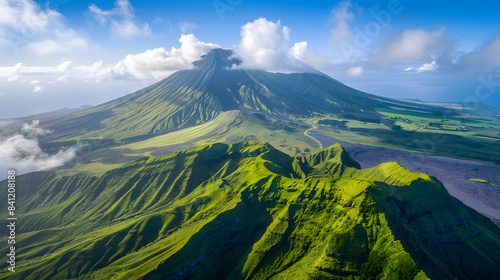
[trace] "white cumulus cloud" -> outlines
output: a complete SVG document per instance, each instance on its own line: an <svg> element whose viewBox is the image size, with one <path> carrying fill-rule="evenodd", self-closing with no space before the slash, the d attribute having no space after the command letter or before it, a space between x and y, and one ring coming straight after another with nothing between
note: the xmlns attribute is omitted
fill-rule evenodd
<svg viewBox="0 0 500 280"><path fill-rule="evenodd" d="M207 53L214 48L221 48L216 44L200 42L192 33L187 35L182 35L178 42L182 43L180 48L172 47L169 52L163 48L158 48L150 50L137 54L129 54L110 69L110 78L117 79L125 78L130 76L137 79L159 79L164 78L176 71L181 70L189 69L193 68L192 62L201 58L201 56Z"/></svg>
<svg viewBox="0 0 500 280"><path fill-rule="evenodd" d="M289 51L292 57L296 59L314 67L317 68L324 66L327 62L326 58L322 56L317 54L313 51L308 48L308 45L306 41L301 41L303 42L295 43L294 45Z"/></svg>
<svg viewBox="0 0 500 280"><path fill-rule="evenodd" d="M39 4L31 0L0 0L0 9L1 13L0 20L0 41L6 42L10 42L15 49L28 48L38 54L42 55L86 49L88 46L87 40L76 34L76 32L67 26L63 15L49 7L42 9Z"/></svg>
<svg viewBox="0 0 500 280"><path fill-rule="evenodd" d="M237 50L237 54L241 57L243 62L239 67L249 69L258 69L276 72L302 72L314 70L300 59L312 58L314 54L308 51L306 42L297 43L293 48L288 48L288 44L290 40L290 29L286 26L282 26L279 20L275 23L264 18L259 18L252 22L249 22L241 27L241 41Z"/></svg>
<svg viewBox="0 0 500 280"><path fill-rule="evenodd" d="M365 51L358 48L354 42L354 34L348 22L353 21L355 17L354 13L352 11L353 6L350 0L340 2L330 11L331 17L331 23L335 25L330 30L330 41L333 51L334 60L337 62L356 61L364 57Z"/></svg>
<svg viewBox="0 0 500 280"><path fill-rule="evenodd" d="M38 86L38 85L34 87L33 92L36 93L41 92L45 89L41 86Z"/></svg>
<svg viewBox="0 0 500 280"><path fill-rule="evenodd" d="M35 137L40 136L46 135L52 133L51 131L46 129L41 128L37 127L39 126L39 120L33 120L31 124L27 123L23 123L21 128L21 132L24 134L25 134L31 138Z"/></svg>
<svg viewBox="0 0 500 280"><path fill-rule="evenodd" d="M433 62L427 63L426 63L420 67L415 70L418 72L424 72L436 70L438 67L438 66L435 60L431 61Z"/></svg>
<svg viewBox="0 0 500 280"><path fill-rule="evenodd" d="M364 71L363 67L361 66L356 66L358 67L353 67L349 68L346 72L347 75L351 77L357 77L362 75Z"/></svg>
<svg viewBox="0 0 500 280"><path fill-rule="evenodd" d="M387 66L395 62L422 61L434 59L442 54L448 46L446 41L443 36L446 28L441 28L434 31L427 31L423 29L406 29L400 34L388 39L381 47L381 51L374 55L373 59L381 64Z"/></svg>
<svg viewBox="0 0 500 280"><path fill-rule="evenodd" d="M147 22L139 23L135 18L134 9L128 0L117 0L114 4L114 8L110 10L103 10L94 4L92 2L89 6L89 12L99 24L104 25L110 22L109 26L113 34L122 37L151 36L151 30Z"/></svg>
<svg viewBox="0 0 500 280"><path fill-rule="evenodd" d="M182 35L179 41L182 45L178 48L172 47L169 51L163 48L158 48L135 54L130 54L115 64L110 66L105 66L102 60L89 65L84 65L76 66L70 61L66 61L56 66L27 66L22 63L18 63L14 66L10 67L0 67L0 78L5 78L9 81L13 82L18 80L22 77L37 77L36 83L32 81L31 84L35 85L33 92L40 92L44 90L40 83L39 79L50 77L55 81L65 81L74 79L79 80L92 80L97 82L115 80L160 80L179 70L184 70L193 68L192 62L197 60L214 48L221 48L216 44L201 42L192 34Z"/></svg>
<svg viewBox="0 0 500 280"><path fill-rule="evenodd" d="M354 19L354 15L351 10L352 6L352 4L350 0L346 1L343 1L339 2L337 6L332 9L330 13L333 17L333 20L340 21L348 21Z"/></svg>
<svg viewBox="0 0 500 280"><path fill-rule="evenodd" d="M49 133L48 131L38 128L38 121L33 121L33 124L24 124L20 132L8 137L0 138L0 169L5 170L12 169L16 170L17 174L22 174L34 171L47 170L62 165L75 157L77 151L77 147L73 147L61 150L56 154L52 155L43 152L38 142L37 136ZM5 179L5 175L1 175L1 179Z"/></svg>
<svg viewBox="0 0 500 280"><path fill-rule="evenodd" d="M186 33L191 31L196 28L198 28L198 25L194 24L196 23L190 22L185 21L178 24L179 28L180 29L182 33Z"/></svg>
<svg viewBox="0 0 500 280"><path fill-rule="evenodd" d="M471 67L471 65L476 65L477 68L482 68L481 71L490 71L500 68L500 31L496 35L480 48L478 50L470 52L464 55L461 59L460 64L467 67Z"/></svg>
<svg viewBox="0 0 500 280"><path fill-rule="evenodd" d="M20 76L37 76L41 77L49 75L57 75L65 73L72 70L71 63L70 61L66 61L54 67L52 66L27 66L22 63L18 63L11 67L0 67L0 78L6 78L10 81L14 81L18 80ZM30 84L38 84L41 82L38 80L33 80Z"/></svg>

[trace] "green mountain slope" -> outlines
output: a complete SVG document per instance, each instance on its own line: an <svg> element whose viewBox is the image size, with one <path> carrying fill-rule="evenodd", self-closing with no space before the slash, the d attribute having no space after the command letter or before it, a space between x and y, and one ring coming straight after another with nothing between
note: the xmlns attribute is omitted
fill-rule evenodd
<svg viewBox="0 0 500 280"><path fill-rule="evenodd" d="M240 62L231 50L216 49L196 61L192 70L179 71L159 82L136 92L95 107L50 118L40 114L39 118L43 127L50 129L55 133L40 138L42 142L69 140L88 138L104 138L118 140L143 135L160 134L200 124L212 120L224 111L237 110L266 113L281 118L295 118L329 114L370 121L379 120L381 115L375 111L375 106L388 102L402 106L405 102L386 99L361 92L351 88L321 73L294 73L290 74L274 73L257 70L228 70L234 65Z"/></svg>
<svg viewBox="0 0 500 280"><path fill-rule="evenodd" d="M5 272L6 263L1 265L0 279L284 279L428 279L494 279L500 276L500 229L487 219L450 196L437 180L421 173L412 173L394 162L363 170L338 144L311 155L292 157L265 143L252 141L232 145L214 144L159 157L150 157L132 162L98 176L80 174L60 175L50 172L32 173L18 177L18 202L19 224L17 242L18 267L15 274ZM7 242L2 242L1 250L6 250ZM5 180L0 186L5 189ZM0 198L6 200L5 193Z"/></svg>
<svg viewBox="0 0 500 280"><path fill-rule="evenodd" d="M50 129L52 133L38 137L42 150L55 155L61 148L80 147L77 160L69 164L69 172L101 173L143 156L163 155L209 143L222 142L230 144L251 140L265 141L291 156L317 151L319 142L304 134L310 129L317 128L316 132L352 142L416 151L428 151L427 145L417 145L434 130L412 124L380 117L388 112L417 112L423 118L435 122L455 113L422 104L385 98L360 92L318 72L285 74L254 70L228 69L239 63L232 50L215 49L193 63L193 69L176 72L162 81L136 92L91 108L83 107L77 110L65 110L18 119L16 124L4 131L0 131L0 136L8 136L18 132L24 122L39 119L42 128ZM451 134L448 141L432 152L448 156L458 156L475 159L495 161L494 145L474 142ZM345 124L339 127L324 125L338 122ZM483 130L480 135L490 135L491 131ZM456 153L458 145L460 153Z"/></svg>

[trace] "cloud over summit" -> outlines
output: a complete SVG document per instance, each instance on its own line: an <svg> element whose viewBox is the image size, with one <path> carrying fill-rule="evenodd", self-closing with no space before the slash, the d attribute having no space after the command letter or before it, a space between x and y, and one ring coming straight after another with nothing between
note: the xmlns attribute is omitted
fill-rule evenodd
<svg viewBox="0 0 500 280"><path fill-rule="evenodd" d="M304 72L315 71L309 64L318 64L321 59L307 48L307 42L300 42L289 48L290 37L291 29L286 26L282 26L280 21L274 22L270 21L265 18L260 18L247 23L241 27L241 40L236 51L243 61L239 68L267 70L273 72L282 72L286 73L295 72Z"/></svg>

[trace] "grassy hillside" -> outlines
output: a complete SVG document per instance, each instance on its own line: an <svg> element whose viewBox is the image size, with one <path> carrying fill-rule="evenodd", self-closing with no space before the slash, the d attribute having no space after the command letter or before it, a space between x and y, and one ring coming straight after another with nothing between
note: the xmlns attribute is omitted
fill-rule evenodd
<svg viewBox="0 0 500 280"><path fill-rule="evenodd" d="M90 175L101 175L105 172L118 167L128 162L149 156L161 156L211 143L220 142L228 144L254 140L268 142L281 151L293 156L306 154L321 149L320 144L305 134L309 126L303 124L277 119L267 114L244 112L237 110L232 110L220 114L214 119L205 123L181 129L165 134L140 137L118 141L102 139L83 139L78 142L81 146L77 158L53 172L69 175L79 173ZM46 150L56 152L63 146L70 146L77 145L76 141L49 142L40 146Z"/></svg>
<svg viewBox="0 0 500 280"><path fill-rule="evenodd" d="M17 251L19 263L15 274L7 274L3 263L0 279L176 279L428 279L492 279L500 277L500 229L488 220L450 196L438 181L423 174L410 172L396 163L389 163L364 170L338 145L310 155L289 156L266 143L251 141L232 145L214 144L163 156L140 159L99 175L84 174L60 175L49 172L32 173L18 177L18 205L19 221ZM2 242L2 250L6 250L6 242ZM5 189L6 182L2 182L0 188ZM6 198L3 192L0 200Z"/></svg>
<svg viewBox="0 0 500 280"><path fill-rule="evenodd" d="M37 118L43 128L50 129L52 133L38 137L44 151L56 153L61 148L80 144L95 153L89 157L83 155L83 166L71 166L78 172L94 171L96 167L84 165L95 162L107 170L138 158L125 155L159 155L191 148L207 143L222 142L230 144L250 140L264 141L293 156L315 150L319 146L303 135L306 129L317 127L313 132L330 136L344 141L376 146L498 163L500 123L497 116L484 116L483 112L495 112L482 109L471 114L429 104L384 98L355 90L321 73L293 73L287 74L253 70L228 70L235 64L240 63L231 50L215 49L194 63L191 70L179 71L159 82L136 92L94 107L41 114L17 120L24 123ZM18 123L8 131L0 131L0 135L10 135L22 125Z"/></svg>

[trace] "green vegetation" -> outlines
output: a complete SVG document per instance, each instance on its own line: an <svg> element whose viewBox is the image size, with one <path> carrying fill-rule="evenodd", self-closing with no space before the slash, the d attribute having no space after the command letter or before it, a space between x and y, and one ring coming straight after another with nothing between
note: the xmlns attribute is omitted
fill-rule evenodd
<svg viewBox="0 0 500 280"><path fill-rule="evenodd" d="M369 95L348 87L325 75L305 73L284 74L245 70L228 70L237 60L231 58L232 50L215 49L194 64L195 68L191 70L179 71L159 82L136 92L98 106L74 112L72 111L55 116L40 115L22 119L26 121L35 118L39 118L43 127L51 130L55 133L40 138L43 143L79 140L80 139L108 139L134 141L137 137L154 136L202 124L213 120L223 112L238 110L263 113L286 118L290 116L313 116L319 114L347 114L361 118L373 118L375 103Z"/></svg>
<svg viewBox="0 0 500 280"><path fill-rule="evenodd" d="M483 106L475 112L438 107L431 104L389 99L357 91L321 73L298 73L286 74L252 70L227 70L234 64L240 63L230 50L215 49L194 64L195 69L180 71L155 84L123 97L95 107L34 116L20 120L39 119L43 127L54 133L39 137L42 147L49 152L57 152L59 148L75 145L78 141L90 145L94 154L92 160L85 160L77 164L90 165L96 162L107 166L103 171L137 159L141 156L162 155L214 142L233 143L252 140L264 141L291 155L297 155L320 148L318 144L304 136L304 130L317 126L312 132L333 137L343 141L409 151L500 163L500 120L495 109ZM81 170L96 170L95 166L80 166Z"/></svg>
<svg viewBox="0 0 500 280"><path fill-rule="evenodd" d="M487 180L474 178L472 178L468 180L479 182L484 183L491 185L495 186L497 186L493 184Z"/></svg>
<svg viewBox="0 0 500 280"><path fill-rule="evenodd" d="M335 115L302 119L312 125L318 124L311 132L328 136L344 141L365 145L382 147L459 158L478 160L496 164L500 164L500 142L497 138L500 128L500 121L495 116L461 114L441 108L436 108L430 111L417 104L415 108L401 107L389 107L386 105L378 107L377 111L387 116L380 118L378 123L341 118Z"/></svg>
<svg viewBox="0 0 500 280"><path fill-rule="evenodd" d="M424 104L383 98L357 91L327 76L316 73L287 74L226 69L238 62L228 50L214 50L196 62L193 70L180 71L157 83L137 92L95 107L34 116L20 120L40 119L42 126L54 133L39 137L43 151L54 155L63 147L81 145L78 157L62 167L44 172L34 172L18 177L16 206L19 219L16 244L17 264L15 274L5 272L6 263L0 264L0 279L193 279L429 279L496 279L500 273L500 229L489 220L450 196L439 181L424 174L411 172L396 163L387 163L363 170L338 144L320 151L321 143L306 134L314 132L349 142L499 163L499 143L500 120L497 116L468 114ZM0 250L7 251L7 242L1 242ZM0 200L7 201L6 192L1 192ZM7 189L3 180L0 189Z"/></svg>
<svg viewBox="0 0 500 280"><path fill-rule="evenodd" d="M465 278L491 279L500 273L500 229L487 219L450 196L437 180L421 173L413 173L394 162L363 170L338 144L310 155L292 157L265 143L251 141L232 145L212 144L163 156L140 159L97 176L89 174L60 175L50 172L32 173L18 177L18 204L19 222L17 247L18 265L15 275L1 270L0 279L134 279L143 276L147 279L172 279L180 276L195 279L425 279Z"/></svg>
<svg viewBox="0 0 500 280"><path fill-rule="evenodd" d="M234 111L222 112L217 118L209 122L199 125L179 130L145 140L119 146L113 149L119 150L128 149L131 154L147 151L146 155L161 155L206 144L217 142L221 142L229 144L252 140L266 141L286 153L291 155L295 155L303 153L307 150L315 150L321 148L314 140L309 137L304 135L305 127L297 124L282 121L260 114L247 114L236 110Z"/></svg>

